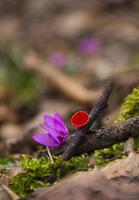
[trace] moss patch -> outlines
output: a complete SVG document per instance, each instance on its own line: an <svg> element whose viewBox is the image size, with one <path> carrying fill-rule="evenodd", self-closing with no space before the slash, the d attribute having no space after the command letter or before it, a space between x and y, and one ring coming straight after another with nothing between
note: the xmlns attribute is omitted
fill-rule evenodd
<svg viewBox="0 0 139 200"><path fill-rule="evenodd" d="M8 158L0 158L0 165L7 165L13 162L12 159Z"/></svg>
<svg viewBox="0 0 139 200"><path fill-rule="evenodd" d="M98 167L103 167L108 164L108 163L114 159L120 158L124 155L122 154L123 150L123 144L121 143L117 143L119 144L114 144L113 146L109 148L105 148L100 150L96 150L94 154L95 159Z"/></svg>
<svg viewBox="0 0 139 200"><path fill-rule="evenodd" d="M88 160L89 162L88 156L84 154L78 157L74 157L70 159L72 160L67 161L63 161L61 157L62 156L54 157L54 163L51 163L48 157L36 158L29 158L28 156L24 156L20 164L25 170L25 172L17 175L11 180L10 186L21 198L25 198L38 187L44 186L48 187L61 178L67 175L68 174L78 171L85 171L89 169Z"/></svg>
<svg viewBox="0 0 139 200"><path fill-rule="evenodd" d="M135 88L132 93L127 96L124 101L124 102L121 107L121 112L117 120L117 122L122 121L123 121L132 117L139 116L139 88Z"/></svg>

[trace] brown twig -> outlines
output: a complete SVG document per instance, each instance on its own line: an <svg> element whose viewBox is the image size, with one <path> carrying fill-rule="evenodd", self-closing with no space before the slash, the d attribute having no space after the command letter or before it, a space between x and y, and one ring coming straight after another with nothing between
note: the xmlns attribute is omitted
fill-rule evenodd
<svg viewBox="0 0 139 200"><path fill-rule="evenodd" d="M139 136L139 115L138 117L134 117L127 120L123 122L116 124L114 124L108 127L99 129L94 131L90 131L86 136L84 139L84 140L78 147L74 153L74 157L75 155L79 155L82 153L90 153L94 151L94 150L101 149L112 146L113 144L126 141L127 139L131 137L135 138Z"/></svg>
<svg viewBox="0 0 139 200"><path fill-rule="evenodd" d="M111 81L109 81L105 86L102 95L94 107L91 111L89 115L90 117L89 121L86 126L83 127L79 129L75 132L74 137L73 137L71 142L70 143L67 147L63 155L63 160L67 160L70 159L75 152L78 146L82 142L90 128L100 113L100 112L106 108L107 108L107 102L112 91L113 87L113 85Z"/></svg>
<svg viewBox="0 0 139 200"><path fill-rule="evenodd" d="M24 62L26 67L38 73L43 77L41 78L47 79L51 84L65 95L71 99L80 103L85 104L91 104L95 102L100 94L101 91L97 89L92 91L86 88L73 79L65 75L59 70L55 68L46 62L42 59L41 59L33 52L29 52L25 57Z"/></svg>

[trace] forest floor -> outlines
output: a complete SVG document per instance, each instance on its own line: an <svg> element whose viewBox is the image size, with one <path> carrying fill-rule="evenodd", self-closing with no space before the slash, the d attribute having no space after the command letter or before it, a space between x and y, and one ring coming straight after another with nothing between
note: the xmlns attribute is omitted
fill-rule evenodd
<svg viewBox="0 0 139 200"><path fill-rule="evenodd" d="M86 1L81 0L73 1L59 0L49 1L43 0L7 1L1 0L0 5L0 119L0 200L16 200L24 196L22 192L12 188L11 181L16 175L25 173L34 170L33 174L26 174L26 176L32 176L33 185L25 185L24 187L32 187L27 198L39 200L44 199L52 200L58 199L62 200L75 199L87 200L116 199L138 199L139 191L138 171L139 161L138 150L134 151L131 144L134 141L129 142L132 147L127 151L121 154L121 146L116 147L116 150L110 149L114 156L105 154L103 159L110 164L106 166L105 161L103 166L100 167L95 159L93 150L84 151L87 159L87 165L80 165L85 161L84 155L72 161L64 161L64 168L58 159L55 167L48 162L48 168L52 174L57 173L60 165L60 174L63 168L64 175L57 175L59 179L48 180L46 176L42 184L40 176L37 171L43 161L39 160L37 165L33 158L37 160L38 151L43 153L43 148L39 149L38 145L32 140L32 136L40 131L39 125L42 121L43 114L48 113L53 115L56 112L60 113L67 125L70 134L79 130L71 125L71 117L74 112L81 110L88 112L96 105L107 81L112 81L114 86L112 93L108 102L108 108L101 112L95 121L91 131L98 130L102 131L101 127L109 128L120 117L120 109L125 97L138 87L139 82L139 4L137 0L133 2L129 0L114 1L108 0L103 4L102 0ZM59 180L60 181L47 189L38 189L38 187L54 183ZM117 141L122 142L128 139L126 134ZM54 155L58 151L63 153L63 148L56 150L51 149ZM137 122L134 126L135 130L138 130L138 118L136 118ZM37 182L34 182L34 171L37 173ZM34 169L32 168L33 162L39 167ZM129 117L138 117L139 111L134 115ZM137 111L139 106L138 97L137 98ZM76 152L81 152L82 146ZM61 177L66 176L61 182ZM29 158L23 157L28 154ZM135 137L132 132L130 136ZM115 144L117 142L112 142L111 145ZM103 139L107 142L107 137ZM31 162L30 167L27 165Z"/></svg>

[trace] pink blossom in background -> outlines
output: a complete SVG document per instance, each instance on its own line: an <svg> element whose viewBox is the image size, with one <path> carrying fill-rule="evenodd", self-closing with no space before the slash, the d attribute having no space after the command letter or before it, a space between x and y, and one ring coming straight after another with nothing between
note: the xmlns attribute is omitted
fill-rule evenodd
<svg viewBox="0 0 139 200"><path fill-rule="evenodd" d="M58 67L64 67L65 63L65 57L63 53L57 52L55 52L49 55L49 61L53 66Z"/></svg>
<svg viewBox="0 0 139 200"><path fill-rule="evenodd" d="M91 38L84 38L86 39L82 39L79 44L78 48L79 52L85 55L90 55L94 53L95 53L99 46L99 43L97 39Z"/></svg>

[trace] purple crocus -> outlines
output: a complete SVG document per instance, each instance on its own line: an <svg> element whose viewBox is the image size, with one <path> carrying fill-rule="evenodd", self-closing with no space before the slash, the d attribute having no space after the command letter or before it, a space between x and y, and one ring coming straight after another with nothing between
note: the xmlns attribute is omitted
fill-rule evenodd
<svg viewBox="0 0 139 200"><path fill-rule="evenodd" d="M99 46L98 40L93 38L84 38L86 39L82 39L79 44L79 48L78 46L79 52L81 52L83 54L87 55L91 55L92 53L96 53L95 52Z"/></svg>
<svg viewBox="0 0 139 200"><path fill-rule="evenodd" d="M43 116L44 120L44 124L39 125L41 126L41 128L46 132L38 134L37 134L32 137L33 139L34 140L40 144L49 147L56 147L65 143L67 139L69 134L68 135L68 130L64 122L61 117L58 113L54 113L56 114L53 116L46 114Z"/></svg>
<svg viewBox="0 0 139 200"><path fill-rule="evenodd" d="M53 52L55 53L50 54L49 59L50 62L53 66L58 67L63 67L65 64L65 57L63 53L57 52Z"/></svg>

